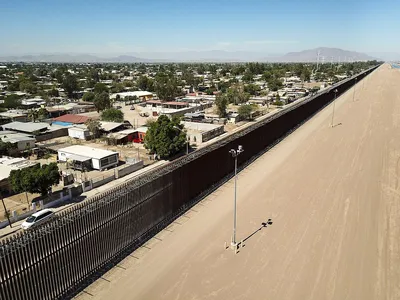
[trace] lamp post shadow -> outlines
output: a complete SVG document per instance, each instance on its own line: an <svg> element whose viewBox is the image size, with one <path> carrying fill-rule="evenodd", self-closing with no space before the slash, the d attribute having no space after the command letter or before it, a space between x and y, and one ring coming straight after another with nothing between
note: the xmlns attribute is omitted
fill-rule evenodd
<svg viewBox="0 0 400 300"><path fill-rule="evenodd" d="M267 227L273 224L272 219L268 219L268 221L266 222L262 222L260 227L253 232L242 240L243 242L243 243L250 239L253 236L258 232L262 230L262 229Z"/></svg>

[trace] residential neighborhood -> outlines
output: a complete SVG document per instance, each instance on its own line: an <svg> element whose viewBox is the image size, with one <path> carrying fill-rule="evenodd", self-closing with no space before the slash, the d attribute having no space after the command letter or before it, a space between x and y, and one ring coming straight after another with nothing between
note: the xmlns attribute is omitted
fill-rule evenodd
<svg viewBox="0 0 400 300"><path fill-rule="evenodd" d="M337 64L323 64L303 63L281 64L254 63L232 64L227 63L111 64L5 63L0 70L0 135L3 157L0 166L2 193L9 207L0 217L3 222L9 214L16 220L40 206L44 207L49 200L47 193L38 196L34 188L17 188L15 180L10 177L11 171L56 163L60 174L59 180L49 186L49 194L60 192L65 193L60 199L72 198L89 189L116 179L122 174L144 168L159 160L175 158L200 148L222 135L227 134L244 125L298 100L312 95L346 78L369 68L375 62L357 62ZM165 152L157 137L166 127L180 137L174 150Z"/></svg>

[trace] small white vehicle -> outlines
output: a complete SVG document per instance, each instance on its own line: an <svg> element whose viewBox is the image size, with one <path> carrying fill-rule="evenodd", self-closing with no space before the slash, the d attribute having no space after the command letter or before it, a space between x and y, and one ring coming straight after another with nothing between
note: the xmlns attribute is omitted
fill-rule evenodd
<svg viewBox="0 0 400 300"><path fill-rule="evenodd" d="M29 217L21 224L21 228L25 230L35 227L48 221L52 219L55 215L55 214L52 210L48 209L44 209L33 214Z"/></svg>

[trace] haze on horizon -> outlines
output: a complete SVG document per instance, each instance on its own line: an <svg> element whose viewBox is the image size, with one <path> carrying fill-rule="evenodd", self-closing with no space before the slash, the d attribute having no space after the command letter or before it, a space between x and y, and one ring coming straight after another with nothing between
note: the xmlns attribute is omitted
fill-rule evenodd
<svg viewBox="0 0 400 300"><path fill-rule="evenodd" d="M287 0L251 0L247 1L227 0L190 2L181 0L162 1L158 0L138 1L80 1L74 0L42 1L16 0L2 5L2 17L0 21L2 36L0 55L16 55L61 53L109 56L125 54L134 54L148 57L155 53L161 54L177 52L222 50L231 52L240 51L277 55L288 52L316 48L321 46L338 48L366 53L377 56L390 53L397 53L400 45L399 39L393 38L396 29L400 27L400 20L397 15L400 10L400 3L393 0L372 1L350 0L305 1Z"/></svg>

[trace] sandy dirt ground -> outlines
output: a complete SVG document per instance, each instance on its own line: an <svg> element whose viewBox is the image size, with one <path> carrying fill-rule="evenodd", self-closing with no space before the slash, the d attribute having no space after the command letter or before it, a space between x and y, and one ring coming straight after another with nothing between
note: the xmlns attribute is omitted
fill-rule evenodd
<svg viewBox="0 0 400 300"><path fill-rule="evenodd" d="M238 240L245 239L245 246L236 254L224 248L224 242L230 241L232 226L233 180L227 183L134 253L75 298L80 299L266 299L274 300L313 299L350 299L400 299L400 191L399 180L400 146L400 72L384 65L357 85L354 103L352 89L337 99L334 126L330 128L332 105L326 108L278 145L240 173L238 183ZM270 217L273 225L261 227Z"/></svg>

